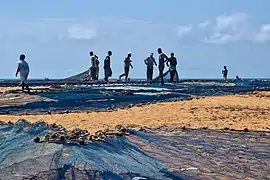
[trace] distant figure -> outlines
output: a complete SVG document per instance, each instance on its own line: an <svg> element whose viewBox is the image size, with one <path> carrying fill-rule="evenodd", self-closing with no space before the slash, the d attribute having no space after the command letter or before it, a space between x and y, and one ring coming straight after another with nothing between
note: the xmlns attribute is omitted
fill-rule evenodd
<svg viewBox="0 0 270 180"><path fill-rule="evenodd" d="M128 81L129 70L131 66L132 69L133 67L131 63L132 62L131 59L131 53L128 53L128 56L125 58L124 63L124 73L123 74L119 76L119 80L121 80L122 77L125 76L125 81Z"/></svg>
<svg viewBox="0 0 270 180"><path fill-rule="evenodd" d="M25 60L25 55L23 54L20 55L20 60L18 64L17 70L15 75L17 78L18 73L20 73L20 78L21 82L20 84L22 87L22 92L24 92L24 88L25 86L28 91L28 93L30 93L30 89L27 83L27 79L29 74L29 66L27 62Z"/></svg>
<svg viewBox="0 0 270 180"><path fill-rule="evenodd" d="M96 69L96 73L95 80L98 80L99 76L99 65L100 63L97 55L95 55L95 61Z"/></svg>
<svg viewBox="0 0 270 180"><path fill-rule="evenodd" d="M166 61L167 63L168 57L163 53L161 48L158 48L157 53L158 51L159 57L159 65L158 63L159 71L159 75L161 79L161 85L165 84L164 83L164 80L163 73L165 66Z"/></svg>
<svg viewBox="0 0 270 180"><path fill-rule="evenodd" d="M154 65L157 66L157 64L154 57L153 58L153 53L151 53L149 57L147 57L144 61L147 67L147 80L148 82L152 80L153 76L153 67Z"/></svg>
<svg viewBox="0 0 270 180"><path fill-rule="evenodd" d="M89 75L89 80L92 80L93 75L92 77L93 73L93 66L94 62L93 64L94 58L93 60L94 56L94 54L91 50L89 54L90 56L90 62Z"/></svg>
<svg viewBox="0 0 270 180"><path fill-rule="evenodd" d="M222 72L224 80L227 81L228 75L228 73L227 66L224 66L224 70Z"/></svg>
<svg viewBox="0 0 270 180"><path fill-rule="evenodd" d="M236 81L244 81L238 76L236 76Z"/></svg>
<svg viewBox="0 0 270 180"><path fill-rule="evenodd" d="M175 76L177 71L176 68L177 64L177 60L174 55L174 53L171 53L171 56L166 63L166 64L169 68L170 74L170 82L173 82L173 80Z"/></svg>
<svg viewBox="0 0 270 180"><path fill-rule="evenodd" d="M110 58L112 55L112 51L108 51L108 55L106 57L104 61L104 70L105 76L104 80L107 82L108 82L108 78L112 76L112 71L110 65Z"/></svg>

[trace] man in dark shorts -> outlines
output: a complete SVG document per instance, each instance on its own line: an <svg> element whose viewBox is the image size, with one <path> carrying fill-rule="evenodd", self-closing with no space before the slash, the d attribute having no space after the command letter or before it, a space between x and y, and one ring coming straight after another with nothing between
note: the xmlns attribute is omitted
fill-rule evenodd
<svg viewBox="0 0 270 180"><path fill-rule="evenodd" d="M159 70L159 75L161 79L161 85L165 84L164 83L164 80L163 73L165 66L166 61L167 63L168 57L163 53L161 48L158 48L157 53L158 51L159 57L159 62L158 66Z"/></svg>
<svg viewBox="0 0 270 180"><path fill-rule="evenodd" d="M112 76L112 71L110 65L110 59L111 61L110 57L112 56L112 51L108 51L108 55L106 57L104 61L104 70L105 76L104 80L107 82L108 82L108 78Z"/></svg>
<svg viewBox="0 0 270 180"><path fill-rule="evenodd" d="M133 68L132 64L130 63L132 62L131 59L131 53L128 53L128 56L125 58L124 63L124 73L123 74L119 76L119 80L121 80L122 77L125 76L125 81L129 80L128 79L128 78L130 67Z"/></svg>
<svg viewBox="0 0 270 180"><path fill-rule="evenodd" d="M144 60L145 63L147 67L147 80L148 82L152 80L153 76L153 67L154 65L157 66L157 64L154 57L153 58L153 53L151 53L149 57Z"/></svg>
<svg viewBox="0 0 270 180"><path fill-rule="evenodd" d="M171 53L171 56L166 63L166 64L169 68L170 74L170 82L173 82L173 80L177 71L176 70L177 63L177 59L175 58L174 53Z"/></svg>

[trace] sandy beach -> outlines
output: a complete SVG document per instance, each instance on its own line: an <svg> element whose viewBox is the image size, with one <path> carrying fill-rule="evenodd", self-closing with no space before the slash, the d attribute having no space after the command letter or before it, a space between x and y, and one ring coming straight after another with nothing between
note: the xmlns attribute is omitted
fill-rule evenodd
<svg viewBox="0 0 270 180"><path fill-rule="evenodd" d="M201 128L206 127L210 129L219 129L228 128L238 130L242 130L246 128L250 130L266 131L270 131L270 92L258 92L245 95L233 95L216 97L209 97L187 101L183 101L151 104L140 107L134 107L126 109L120 109L116 111L108 112L73 113L65 114L39 115L25 115L21 116L13 115L0 115L0 121L10 121L14 122L21 118L25 119L31 122L35 122L41 119L49 123L57 123L69 129L78 128L86 129L92 133L101 130L114 128L118 124L131 126L135 127L146 126L151 128L155 128L163 126L174 127L178 127Z"/></svg>
<svg viewBox="0 0 270 180"><path fill-rule="evenodd" d="M21 91L21 87L15 86L13 87L0 87L0 94L3 93L8 93L10 91ZM52 87L50 86L32 86L29 88L33 91L39 91L41 89L48 89Z"/></svg>

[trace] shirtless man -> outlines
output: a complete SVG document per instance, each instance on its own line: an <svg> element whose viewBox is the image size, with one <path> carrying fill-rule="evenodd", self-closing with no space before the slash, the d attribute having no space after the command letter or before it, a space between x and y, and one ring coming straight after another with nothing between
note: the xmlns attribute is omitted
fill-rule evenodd
<svg viewBox="0 0 270 180"><path fill-rule="evenodd" d="M124 73L123 74L119 76L119 80L121 80L122 77L125 76L125 81L129 80L128 79L128 78L130 67L133 68L132 64L130 63L132 62L131 59L131 53L128 53L128 56L125 58L124 63Z"/></svg>
<svg viewBox="0 0 270 180"><path fill-rule="evenodd" d="M168 57L163 53L161 48L158 48L157 53L158 51L159 57L159 62L158 66L159 70L159 75L161 79L161 85L164 85L164 81L163 72L165 67L165 63L168 61Z"/></svg>
<svg viewBox="0 0 270 180"><path fill-rule="evenodd" d="M27 79L29 74L29 66L27 62L25 60L25 55L23 54L20 55L20 60L18 64L17 70L15 75L17 78L18 73L20 73L20 78L21 82L20 84L22 87L22 92L24 92L24 88L25 86L28 91L28 93L30 93L30 89L27 83Z"/></svg>

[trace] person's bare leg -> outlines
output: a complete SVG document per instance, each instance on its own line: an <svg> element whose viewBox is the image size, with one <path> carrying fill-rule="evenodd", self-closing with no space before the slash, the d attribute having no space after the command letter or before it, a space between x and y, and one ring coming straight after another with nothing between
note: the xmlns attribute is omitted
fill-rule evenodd
<svg viewBox="0 0 270 180"><path fill-rule="evenodd" d="M29 94L30 94L30 89L28 84L25 84L25 86Z"/></svg>
<svg viewBox="0 0 270 180"><path fill-rule="evenodd" d="M127 82L128 81L129 69L130 68L125 68L125 81Z"/></svg>
<svg viewBox="0 0 270 180"><path fill-rule="evenodd" d="M21 84L22 92L24 92L24 83L22 82Z"/></svg>
<svg viewBox="0 0 270 180"><path fill-rule="evenodd" d="M159 71L159 75L161 79L161 85L164 85L163 72L163 70L161 68Z"/></svg>
<svg viewBox="0 0 270 180"><path fill-rule="evenodd" d="M124 73L119 76L119 80L121 80L122 77L125 76L125 73Z"/></svg>

